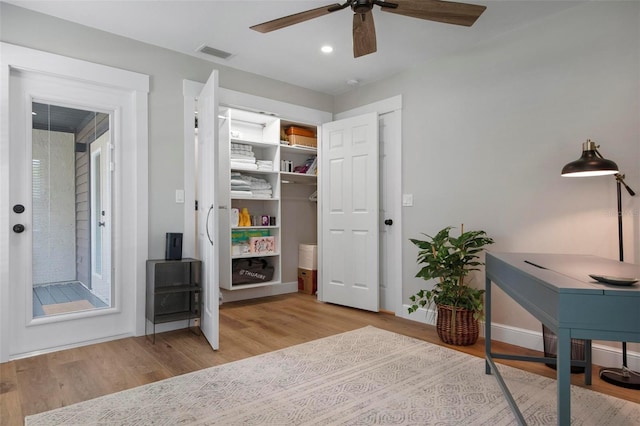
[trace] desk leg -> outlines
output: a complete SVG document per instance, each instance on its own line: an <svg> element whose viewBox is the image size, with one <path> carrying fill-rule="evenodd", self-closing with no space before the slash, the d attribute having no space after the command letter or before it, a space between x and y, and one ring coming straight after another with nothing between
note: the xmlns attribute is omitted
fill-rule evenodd
<svg viewBox="0 0 640 426"><path fill-rule="evenodd" d="M586 363L585 370L585 385L591 385L592 383L592 340L586 340L585 345L585 359Z"/></svg>
<svg viewBox="0 0 640 426"><path fill-rule="evenodd" d="M558 338L557 342L558 346L557 361L557 411L558 415L557 420L557 425L569 425L571 416L570 413L571 400L570 389L571 351L571 337L569 329L561 328L558 331Z"/></svg>
<svg viewBox="0 0 640 426"><path fill-rule="evenodd" d="M491 355L491 286L492 284L490 279L486 277L485 290L485 360L485 374L491 374L491 368L488 359Z"/></svg>

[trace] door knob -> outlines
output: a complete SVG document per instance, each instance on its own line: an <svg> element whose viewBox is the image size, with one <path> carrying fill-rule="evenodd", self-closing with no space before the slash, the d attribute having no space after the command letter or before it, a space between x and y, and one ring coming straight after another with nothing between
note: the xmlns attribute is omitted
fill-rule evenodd
<svg viewBox="0 0 640 426"><path fill-rule="evenodd" d="M391 225L393 224L393 220L391 219L386 219L384 222L385 225Z"/></svg>
<svg viewBox="0 0 640 426"><path fill-rule="evenodd" d="M16 233L20 233L24 232L25 228L24 225L20 224L17 224L13 226L13 231Z"/></svg>

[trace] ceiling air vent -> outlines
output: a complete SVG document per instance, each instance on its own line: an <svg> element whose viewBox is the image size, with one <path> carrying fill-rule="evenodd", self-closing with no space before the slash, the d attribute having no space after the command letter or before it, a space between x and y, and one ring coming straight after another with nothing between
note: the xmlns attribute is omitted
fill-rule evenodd
<svg viewBox="0 0 640 426"><path fill-rule="evenodd" d="M223 59L227 59L232 56L232 54L206 45L202 45L198 50L199 52L219 58Z"/></svg>

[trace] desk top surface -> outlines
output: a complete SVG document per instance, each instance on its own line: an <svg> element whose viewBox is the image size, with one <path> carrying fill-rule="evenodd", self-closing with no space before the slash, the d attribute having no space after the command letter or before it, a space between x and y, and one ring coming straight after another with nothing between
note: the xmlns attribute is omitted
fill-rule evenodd
<svg viewBox="0 0 640 426"><path fill-rule="evenodd" d="M640 265L617 261L590 255L526 253L502 253L486 252L488 272L496 264L496 260L512 267L555 288L560 292L572 292L576 291L594 293L612 294L634 296L640 297L640 282L630 285L616 285L601 283L590 277L590 274L603 276L633 278L640 279Z"/></svg>

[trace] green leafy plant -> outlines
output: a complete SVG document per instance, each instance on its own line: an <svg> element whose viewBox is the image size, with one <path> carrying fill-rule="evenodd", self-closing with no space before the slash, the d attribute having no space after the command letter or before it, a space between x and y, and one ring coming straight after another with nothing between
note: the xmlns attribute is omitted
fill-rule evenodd
<svg viewBox="0 0 640 426"><path fill-rule="evenodd" d="M441 230L433 237L426 234L428 240L409 239L419 248L417 262L423 265L420 271L415 275L426 280L438 279L432 290L421 290L410 298L412 303L409 309L409 313L415 312L420 308L427 308L434 304L452 306L456 308L463 308L472 311L475 319L481 319L483 315L483 298L484 290L477 289L469 286L465 281L470 272L479 270L479 266L484 265L479 259L478 255L486 245L493 244L493 240L482 230L464 232L464 226L461 227L461 235L455 238L449 234L453 228L449 226Z"/></svg>

